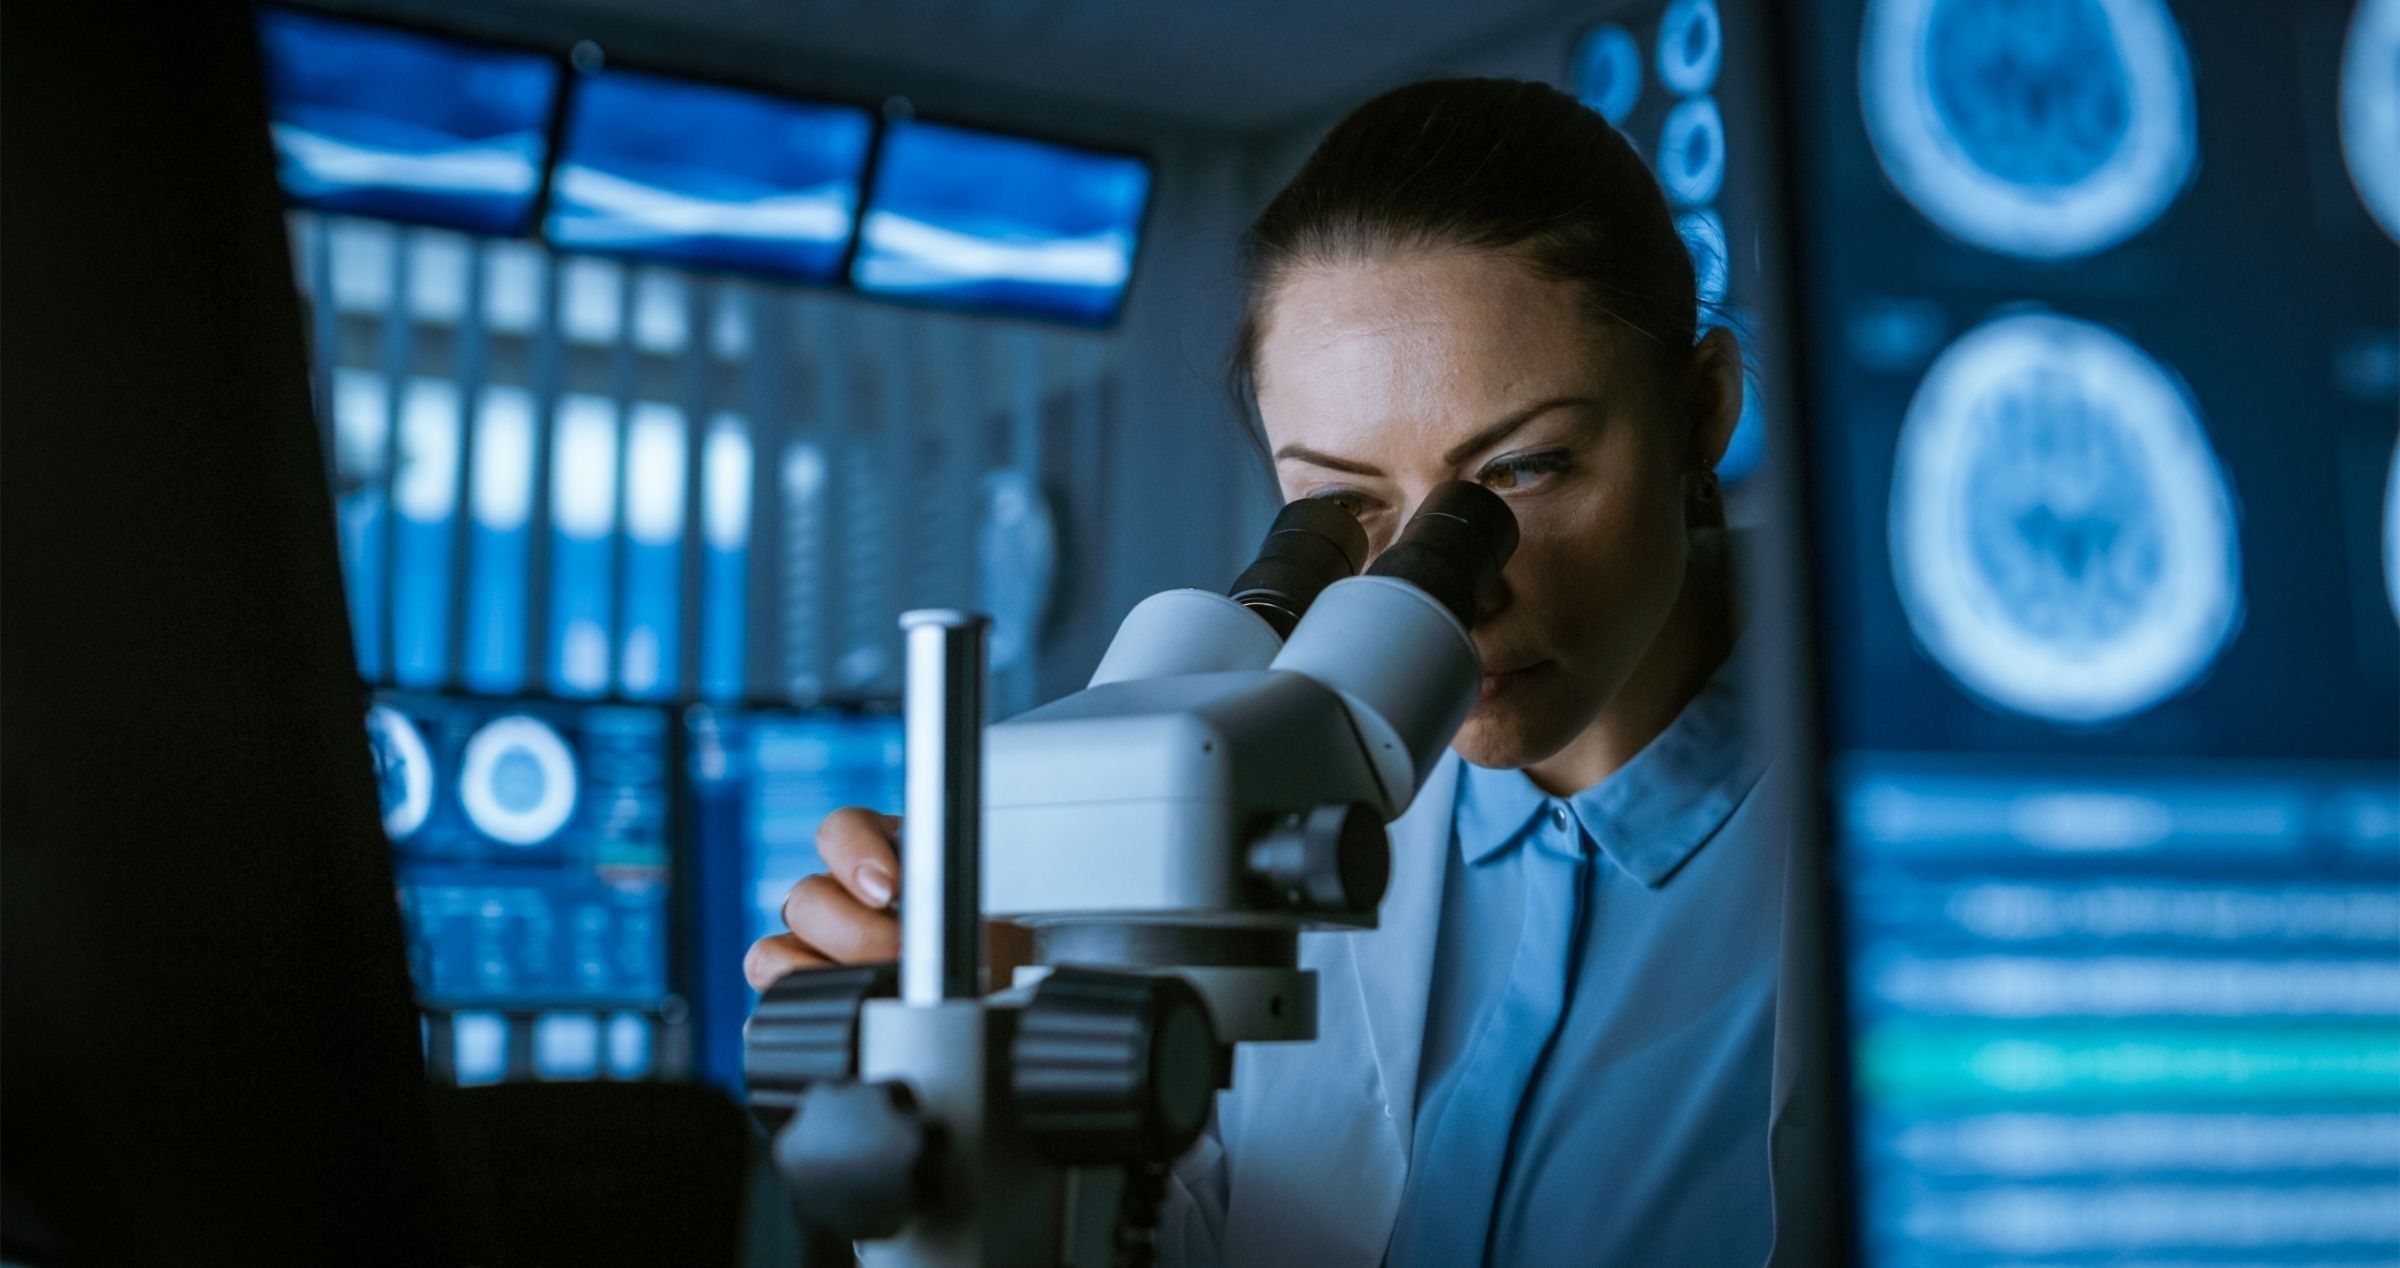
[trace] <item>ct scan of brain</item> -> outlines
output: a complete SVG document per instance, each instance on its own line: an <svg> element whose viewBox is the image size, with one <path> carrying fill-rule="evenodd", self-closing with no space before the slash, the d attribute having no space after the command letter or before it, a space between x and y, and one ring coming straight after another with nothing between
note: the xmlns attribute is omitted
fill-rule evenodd
<svg viewBox="0 0 2400 1268"><path fill-rule="evenodd" d="M1684 96L1707 93L1714 87L1722 64L1723 42L1720 14L1715 0L1672 0L1662 15L1656 58L1660 81L1673 93Z"/></svg>
<svg viewBox="0 0 2400 1268"><path fill-rule="evenodd" d="M2161 0L1869 0L1861 52L1861 103L1876 156L1897 190L1938 228L1971 246L2024 258L2069 259L2108 249L2153 223L2179 195L2193 170L2197 146L2192 76L2180 33Z"/></svg>
<svg viewBox="0 0 2400 1268"><path fill-rule="evenodd" d="M429 750L415 725L403 714L387 705L376 705L368 711L367 726L385 833L393 842L407 839L424 825L432 805L433 771Z"/></svg>
<svg viewBox="0 0 2400 1268"><path fill-rule="evenodd" d="M1703 205L1713 201L1723 186L1726 169L1726 138L1721 114L1713 98L1699 97L1684 100L1669 112L1662 127L1655 157L1655 172L1671 200L1679 206Z"/></svg>
<svg viewBox="0 0 2400 1268"><path fill-rule="evenodd" d="M2351 20L2344 48L2340 80L2340 132L2346 164L2363 202L2385 233L2400 242L2400 0L2361 0Z"/></svg>
<svg viewBox="0 0 2400 1268"><path fill-rule="evenodd" d="M1617 126L1622 126L1639 102L1643 84L1643 64L1638 42L1624 27L1612 23L1596 26L1582 36L1575 50L1572 75L1574 91L1581 102Z"/></svg>
<svg viewBox="0 0 2400 1268"><path fill-rule="evenodd" d="M517 714L493 719L470 737L463 751L458 782L460 804L475 827L489 837L508 846L531 847L550 839L568 822L576 806L578 777L573 755L565 740L548 724L532 716Z"/></svg>
<svg viewBox="0 0 2400 1268"><path fill-rule="evenodd" d="M2051 314L2029 313L1997 318L1961 337L1938 357L1910 402L1896 452L1889 525L1894 580L1912 630L1923 649L1964 687L2000 708L2062 724L2100 724L2145 710L2197 682L2236 632L2242 611L2239 541L2232 493L2185 388L2166 370L2127 340L2096 325Z"/></svg>

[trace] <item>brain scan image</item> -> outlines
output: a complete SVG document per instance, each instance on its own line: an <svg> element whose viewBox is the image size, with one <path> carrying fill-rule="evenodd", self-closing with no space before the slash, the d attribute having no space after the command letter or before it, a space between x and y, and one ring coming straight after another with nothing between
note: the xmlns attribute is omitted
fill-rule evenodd
<svg viewBox="0 0 2400 1268"><path fill-rule="evenodd" d="M537 718L517 713L492 720L470 737L462 753L458 792L461 806L477 829L505 846L530 847L543 843L565 826L576 807L578 775L572 752L557 731Z"/></svg>
<svg viewBox="0 0 2400 1268"><path fill-rule="evenodd" d="M1655 169L1662 186L1676 205L1693 206L1712 202L1722 187L1725 175L1726 143L1721 114L1713 98L1701 97L1684 100L1671 111L1663 124L1655 158Z"/></svg>
<svg viewBox="0 0 2400 1268"><path fill-rule="evenodd" d="M1604 23L1587 31L1579 40L1574 54L1572 74L1573 88L1579 100L1613 124L1621 127L1638 103L1643 85L1643 67L1639 44L1623 26Z"/></svg>
<svg viewBox="0 0 2400 1268"><path fill-rule="evenodd" d="M432 805L433 770L429 750L416 726L403 714L389 706L377 705L368 711L367 728L386 837L394 841L406 840L424 825Z"/></svg>
<svg viewBox="0 0 2400 1268"><path fill-rule="evenodd" d="M2179 195L2193 170L2197 145L2191 71L2180 34L2162 0L1869 0L1860 62L1861 101L1873 150L1896 189L1940 230L1977 248L2032 259L2073 259L2110 248L2153 223Z"/></svg>
<svg viewBox="0 0 2400 1268"><path fill-rule="evenodd" d="M2232 494L2187 392L2165 369L2128 341L2093 324L2049 314L2027 313L1995 319L1963 336L1935 359L1908 408L1896 456L1890 511L1890 544L1895 583L1913 633L1926 652L1964 687L2003 709L2066 724L2100 724L2145 710L2196 682L2235 633L2241 617L2240 554Z"/></svg>
<svg viewBox="0 0 2400 1268"><path fill-rule="evenodd" d="M1723 43L1720 16L1715 0L1673 0L1662 15L1656 58L1660 81L1673 93L1686 96L1707 93L1714 87L1722 63Z"/></svg>
<svg viewBox="0 0 2400 1268"><path fill-rule="evenodd" d="M1727 295L1730 273L1729 249L1722 221L1714 210L1702 209L1683 213L1677 219L1677 228L1694 262L1699 301L1705 306L1719 305Z"/></svg>
<svg viewBox="0 0 2400 1268"><path fill-rule="evenodd" d="M2351 19L2345 42L2340 79L2340 132L2344 157L2353 182L2370 213L2386 234L2400 243L2400 0L2361 0Z"/></svg>

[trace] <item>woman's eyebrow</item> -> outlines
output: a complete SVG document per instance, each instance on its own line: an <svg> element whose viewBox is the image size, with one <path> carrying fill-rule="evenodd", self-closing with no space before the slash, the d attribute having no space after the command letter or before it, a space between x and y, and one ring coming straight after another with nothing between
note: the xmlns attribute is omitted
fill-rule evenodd
<svg viewBox="0 0 2400 1268"><path fill-rule="evenodd" d="M1572 406L1598 404L1593 398L1581 395L1548 399L1514 412L1485 427L1444 455L1444 466L1455 466L1477 452L1495 445L1529 422L1555 409ZM1295 459L1332 470L1369 477L1381 477L1386 474L1378 467L1297 444L1279 447L1274 454L1276 460Z"/></svg>
<svg viewBox="0 0 2400 1268"><path fill-rule="evenodd" d="M1515 412L1487 426L1444 454L1444 465L1454 467L1475 454L1497 444L1531 421L1553 410L1571 406L1596 405L1598 401L1586 396L1569 396L1549 399Z"/></svg>
<svg viewBox="0 0 2400 1268"><path fill-rule="evenodd" d="M1381 478L1385 473L1378 468L1296 444L1290 444L1277 449L1274 456L1279 461L1290 458L1344 473Z"/></svg>

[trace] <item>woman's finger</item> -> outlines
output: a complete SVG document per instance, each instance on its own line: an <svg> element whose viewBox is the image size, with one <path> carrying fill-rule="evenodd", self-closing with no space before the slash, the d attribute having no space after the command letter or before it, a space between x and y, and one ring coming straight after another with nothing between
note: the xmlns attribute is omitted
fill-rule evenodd
<svg viewBox="0 0 2400 1268"><path fill-rule="evenodd" d="M887 962L898 958L899 922L891 912L868 907L827 874L806 878L788 892L782 912L787 928L810 949L833 962L847 964Z"/></svg>
<svg viewBox="0 0 2400 1268"><path fill-rule="evenodd" d="M883 909L891 906L898 893L898 857L895 845L901 819L859 807L844 807L829 814L820 824L816 838L819 855L831 876L866 908Z"/></svg>
<svg viewBox="0 0 2400 1268"><path fill-rule="evenodd" d="M832 962L813 951L792 934L782 934L760 939L753 943L745 957L743 971L753 989L763 992L779 978L796 970L826 966Z"/></svg>

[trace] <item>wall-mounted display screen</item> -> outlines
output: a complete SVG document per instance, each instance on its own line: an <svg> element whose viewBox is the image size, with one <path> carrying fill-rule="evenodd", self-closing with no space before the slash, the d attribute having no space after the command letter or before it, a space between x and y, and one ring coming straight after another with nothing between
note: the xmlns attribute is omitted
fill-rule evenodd
<svg viewBox="0 0 2400 1268"><path fill-rule="evenodd" d="M740 1030L754 1000L742 987L741 958L750 940L784 931L781 905L792 884L826 869L815 845L818 826L835 808L861 806L898 814L903 790L902 720L895 714L818 710L752 710L696 706L685 712L694 847L704 894L702 923L705 945L699 948L702 1068L714 1080L730 1087L738 1083Z"/></svg>
<svg viewBox="0 0 2400 1268"><path fill-rule="evenodd" d="M562 72L560 62L543 54L471 44L391 28L269 8L258 15L271 124L281 183L292 202L327 210L417 222L488 234L511 235L527 231L548 159L548 134Z"/></svg>
<svg viewBox="0 0 2400 1268"><path fill-rule="evenodd" d="M1802 238L1792 290L1814 338L1805 471L1811 482L1831 862L1845 959L1858 1261L1869 1265L2369 1263L2400 1259L2400 628L2384 571L2400 378L2400 258L2360 212L2345 177L2333 80L2389 3L2322 0L2236 12L2155 0L1858 0L1812 7L1794 26Z"/></svg>
<svg viewBox="0 0 2400 1268"><path fill-rule="evenodd" d="M669 993L670 726L665 710L381 692L367 718L387 834L391 838L412 967L422 1002L435 1009L522 1008L565 1004L645 1006Z"/></svg>
<svg viewBox="0 0 2400 1268"><path fill-rule="evenodd" d="M887 126L851 278L861 290L883 296L1094 324L1114 320L1131 275L1151 186L1151 167L1142 159L924 122L903 122Z"/></svg>
<svg viewBox="0 0 2400 1268"><path fill-rule="evenodd" d="M812 281L836 281L851 240L873 129L873 117L862 108L800 101L648 74L608 70L578 81L562 140L544 232L558 247L623 253Z"/></svg>

